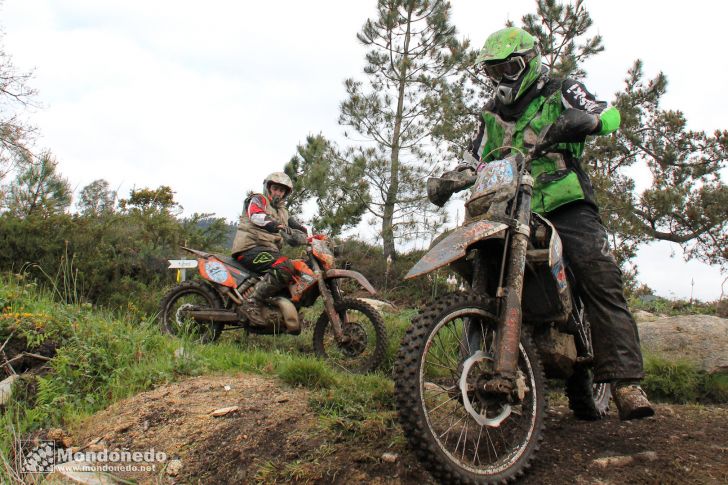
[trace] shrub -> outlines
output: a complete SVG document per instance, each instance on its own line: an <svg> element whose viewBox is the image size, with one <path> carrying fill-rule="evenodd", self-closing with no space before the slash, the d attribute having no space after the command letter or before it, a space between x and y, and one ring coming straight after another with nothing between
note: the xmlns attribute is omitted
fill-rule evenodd
<svg viewBox="0 0 728 485"><path fill-rule="evenodd" d="M708 374L700 370L692 363L685 361L669 361L655 355L645 354L645 377L643 381L643 386L650 397L658 401L681 403L701 402L708 403L728 403L728 374Z"/></svg>

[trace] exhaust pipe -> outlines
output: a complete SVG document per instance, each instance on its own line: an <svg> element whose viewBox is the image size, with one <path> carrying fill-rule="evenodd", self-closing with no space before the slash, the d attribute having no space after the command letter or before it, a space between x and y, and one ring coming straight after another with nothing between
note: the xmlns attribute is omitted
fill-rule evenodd
<svg viewBox="0 0 728 485"><path fill-rule="evenodd" d="M204 323L213 322L235 322L239 321L239 317L236 312L225 310L194 310L187 312L187 314L196 320L196 321Z"/></svg>

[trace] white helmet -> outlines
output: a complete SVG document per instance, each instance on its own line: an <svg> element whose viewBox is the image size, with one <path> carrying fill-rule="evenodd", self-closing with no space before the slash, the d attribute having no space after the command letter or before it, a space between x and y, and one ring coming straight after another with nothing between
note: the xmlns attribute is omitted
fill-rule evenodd
<svg viewBox="0 0 728 485"><path fill-rule="evenodd" d="M270 184L273 183L281 185L286 187L287 191L283 198L288 196L292 192L293 188L293 183L289 176L282 172L273 172L267 176L264 180L264 194L268 199L272 201L272 198L269 189Z"/></svg>

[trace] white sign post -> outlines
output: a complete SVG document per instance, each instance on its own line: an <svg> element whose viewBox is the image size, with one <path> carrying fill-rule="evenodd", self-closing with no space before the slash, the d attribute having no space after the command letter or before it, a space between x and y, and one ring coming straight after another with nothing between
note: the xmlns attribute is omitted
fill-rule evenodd
<svg viewBox="0 0 728 485"><path fill-rule="evenodd" d="M186 281L186 269L197 268L198 264L197 260L168 260L170 264L168 269L177 269L177 278L178 282Z"/></svg>

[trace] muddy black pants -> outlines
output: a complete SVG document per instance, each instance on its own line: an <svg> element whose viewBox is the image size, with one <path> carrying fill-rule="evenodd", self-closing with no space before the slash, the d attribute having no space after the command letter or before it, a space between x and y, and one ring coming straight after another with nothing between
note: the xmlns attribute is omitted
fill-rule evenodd
<svg viewBox="0 0 728 485"><path fill-rule="evenodd" d="M547 219L555 226L562 241L565 258L575 277L576 289L584 304L586 315L591 325L595 360L594 371L594 381L601 382L619 379L639 379L643 377L642 357L637 326L627 306L623 291L622 273L610 252L607 234L595 207L588 203L579 200L546 214Z"/></svg>
<svg viewBox="0 0 728 485"><path fill-rule="evenodd" d="M273 277L272 283L276 284L280 289L286 287L293 277L295 270L293 264L289 258L267 248L263 247L255 247L249 250L239 253L233 255L244 267L258 274L270 273Z"/></svg>

